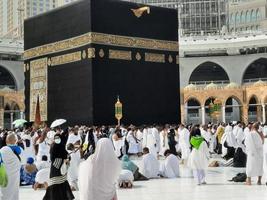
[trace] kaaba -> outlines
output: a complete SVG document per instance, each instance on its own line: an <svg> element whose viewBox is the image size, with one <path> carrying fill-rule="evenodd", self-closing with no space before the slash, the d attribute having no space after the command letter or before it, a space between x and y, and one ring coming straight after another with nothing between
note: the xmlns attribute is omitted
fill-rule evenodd
<svg viewBox="0 0 267 200"><path fill-rule="evenodd" d="M178 57L178 19L176 10L114 0L82 0L28 19L24 23L24 42L25 94L26 116L27 120L34 121L36 117L38 108L42 121L49 123L56 119L61 118L67 119L70 125L80 124L95 125L109 125L116 124L114 105L119 95L122 106L123 114L122 123L139 125L144 124L153 124L178 123L180 119L179 62Z"/></svg>

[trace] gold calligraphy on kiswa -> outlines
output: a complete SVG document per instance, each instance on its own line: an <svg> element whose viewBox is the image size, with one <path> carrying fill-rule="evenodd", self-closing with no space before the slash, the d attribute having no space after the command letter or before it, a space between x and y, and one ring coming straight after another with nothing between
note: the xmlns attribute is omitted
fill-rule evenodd
<svg viewBox="0 0 267 200"><path fill-rule="evenodd" d="M149 53L145 53L145 61L148 62L152 62L165 63L165 54Z"/></svg>
<svg viewBox="0 0 267 200"><path fill-rule="evenodd" d="M80 51L75 52L71 53L70 53L58 56L52 57L51 60L51 66L53 66L65 64L74 62L82 60L81 59L81 55L82 55Z"/></svg>
<svg viewBox="0 0 267 200"><path fill-rule="evenodd" d="M173 51L178 52L178 41L157 40L157 39L148 38L132 37L119 35L115 35L103 33L89 32L82 35L75 37L40 46L29 49L24 52L24 59L26 60L32 58L51 54L73 49L87 45L92 44L97 44L113 46L118 46L130 48L137 48L148 49L168 51Z"/></svg>
<svg viewBox="0 0 267 200"><path fill-rule="evenodd" d="M131 51L115 50L109 50L109 59L113 59L126 60L132 60L132 53Z"/></svg>
<svg viewBox="0 0 267 200"><path fill-rule="evenodd" d="M35 60L34 60L30 62L30 122L35 121L36 114L37 100L39 98L40 111L41 121L47 121L47 58L43 58Z"/></svg>

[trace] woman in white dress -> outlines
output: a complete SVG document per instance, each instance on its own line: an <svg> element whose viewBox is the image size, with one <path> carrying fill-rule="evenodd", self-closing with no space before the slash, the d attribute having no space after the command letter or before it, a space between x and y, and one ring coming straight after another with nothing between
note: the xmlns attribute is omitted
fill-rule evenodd
<svg viewBox="0 0 267 200"><path fill-rule="evenodd" d="M103 138L98 141L96 148L95 153L92 155L85 161L80 164L79 174L79 178L80 200L117 200L116 190L115 183L120 173L121 169L121 164L114 152L114 149L111 141L107 138Z"/></svg>
<svg viewBox="0 0 267 200"><path fill-rule="evenodd" d="M263 173L263 149L264 137L262 133L258 131L259 127L259 123L254 123L252 127L252 130L247 134L246 135L245 142L247 157L246 172L247 176L247 180L246 184L251 186L251 177L258 177L258 181L257 184L261 186L261 180Z"/></svg>
<svg viewBox="0 0 267 200"><path fill-rule="evenodd" d="M193 147L193 148L189 157L188 162L188 167L192 169L194 174L195 179L197 180L197 185L206 184L205 179L205 170L207 169L208 165L209 150L206 142L203 137L200 136L199 131L194 131L190 140L190 142Z"/></svg>

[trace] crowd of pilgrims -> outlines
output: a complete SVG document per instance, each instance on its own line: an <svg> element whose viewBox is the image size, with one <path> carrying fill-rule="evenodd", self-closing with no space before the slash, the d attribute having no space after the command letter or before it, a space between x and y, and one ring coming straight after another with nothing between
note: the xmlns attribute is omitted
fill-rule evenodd
<svg viewBox="0 0 267 200"><path fill-rule="evenodd" d="M249 123L248 125L238 122L234 124L224 124L190 125L186 126L182 124L176 126L172 125L158 126L148 126L136 127L132 125L111 127L104 126L100 127L77 126L64 129L57 127L53 129L45 128L23 128L10 131L2 130L0 140L0 162L5 166L8 178L7 186L1 188L0 200L19 200L19 186L32 185L34 191L43 187L46 191L43 200L62 200L75 199L72 191L79 190L80 200L117 200L116 186L122 188L132 188L135 181L143 181L155 178L176 178L180 177L179 165L183 165L190 170L198 185L206 184L205 177L205 172L212 154L220 155L227 163L230 159L233 167L246 167L247 185L251 185L251 177L258 177L257 184L261 184L261 178L263 174L264 160L267 156L267 148L264 148L264 140L267 136L267 125L262 125L258 123ZM140 161L139 166L134 162Z"/></svg>

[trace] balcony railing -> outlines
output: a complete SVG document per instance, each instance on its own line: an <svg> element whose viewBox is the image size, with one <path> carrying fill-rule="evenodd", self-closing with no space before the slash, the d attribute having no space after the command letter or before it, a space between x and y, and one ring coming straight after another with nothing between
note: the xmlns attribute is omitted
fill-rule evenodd
<svg viewBox="0 0 267 200"><path fill-rule="evenodd" d="M12 85L0 85L0 90L16 90L16 86Z"/></svg>
<svg viewBox="0 0 267 200"><path fill-rule="evenodd" d="M217 85L226 85L230 83L230 81L228 80L217 80L213 81L191 81L188 83L196 85L201 85L205 86L211 83L213 83Z"/></svg>
<svg viewBox="0 0 267 200"><path fill-rule="evenodd" d="M267 81L267 77L263 78L258 78L248 79L244 79L243 82L245 84L249 84L254 83L261 80L262 81Z"/></svg>

